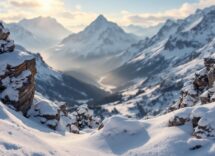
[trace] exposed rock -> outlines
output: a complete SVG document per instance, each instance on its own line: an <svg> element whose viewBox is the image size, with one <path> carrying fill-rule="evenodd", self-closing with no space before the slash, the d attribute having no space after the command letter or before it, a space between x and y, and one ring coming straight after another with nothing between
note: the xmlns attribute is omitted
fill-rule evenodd
<svg viewBox="0 0 215 156"><path fill-rule="evenodd" d="M194 126L194 131L193 136L195 136L197 138L215 138L215 118L213 117L215 117L214 113L215 115L215 110L214 108L210 110L202 109L200 114L198 111L199 116L198 119L199 117L198 124L194 123L192 124L196 126L195 128Z"/></svg>
<svg viewBox="0 0 215 156"><path fill-rule="evenodd" d="M93 116L93 111L89 110L87 106L88 105L83 105L76 108L73 113L69 113L66 103L60 102L53 102L46 99L47 100L43 100L39 99L37 102L37 96L35 100L35 101L31 108L28 112L28 117L33 119L45 125L54 130L62 131L63 132L67 131L73 133L79 134L79 131L85 128L96 128L100 125L101 121L97 118Z"/></svg>
<svg viewBox="0 0 215 156"><path fill-rule="evenodd" d="M209 109L206 107L199 107L195 108L191 108L180 111L175 113L171 119L169 121L168 125L171 126L180 126L185 124L188 123L192 124L193 128L193 132L192 136L198 139L214 139L215 137L215 108L213 107ZM195 145L193 148L196 147Z"/></svg>
<svg viewBox="0 0 215 156"><path fill-rule="evenodd" d="M215 89L213 85L214 85L215 77L215 59L211 58L205 58L204 60L205 68L195 73L195 75L194 79L191 79L191 81L185 83L183 88L182 89L180 98L177 102L176 104L169 108L168 112L181 108L185 107L192 106L196 105L197 103L206 104L215 101Z"/></svg>
<svg viewBox="0 0 215 156"><path fill-rule="evenodd" d="M5 29L2 23L0 21L0 54L2 53L9 52L13 52L15 47L14 42L15 41L10 40L9 37L10 33L8 29Z"/></svg>
<svg viewBox="0 0 215 156"><path fill-rule="evenodd" d="M64 107L62 103L61 102L59 106L58 103L56 103L49 101L38 101L40 102L35 102L31 107L31 108L28 112L28 117L31 117L36 119L40 121L41 123L46 125L52 129L56 130L57 127L60 120L61 120L61 116L67 116L67 114L63 112L68 111L66 110L62 111L61 108L62 107Z"/></svg>
<svg viewBox="0 0 215 156"><path fill-rule="evenodd" d="M206 57L208 58L204 58L204 64L207 70L209 71L211 67L213 67L215 63L215 59L214 58Z"/></svg>
<svg viewBox="0 0 215 156"><path fill-rule="evenodd" d="M10 34L8 30L4 28L4 27L1 22L0 25L0 99L4 104L11 105L18 111L22 111L25 116L32 104L35 90L35 81L34 83L35 77L34 79L36 72L36 66L35 59L29 54L25 52L19 51L15 51L14 49L15 47L14 42L8 39L9 35Z"/></svg>
<svg viewBox="0 0 215 156"><path fill-rule="evenodd" d="M85 128L95 128L100 127L98 126L102 123L101 122L100 118L94 117L93 112L93 111L89 109L87 105L83 105L79 106L72 114L74 120L75 118L75 122L71 125L75 125L79 130L81 130Z"/></svg>
<svg viewBox="0 0 215 156"><path fill-rule="evenodd" d="M190 121L189 114L190 113L189 110L187 111L185 111L181 113L181 112L177 114L176 114L170 119L168 124L170 127L173 126L180 126L185 124L185 123Z"/></svg>
<svg viewBox="0 0 215 156"><path fill-rule="evenodd" d="M200 106L196 108L187 108L175 113L168 123L169 126L179 126L183 125L187 123L192 124L193 130L192 138L188 141L188 145L190 145L190 150L195 150L200 148L206 144L210 139L215 139L215 108L213 107L210 108L206 107ZM189 106L193 106L199 104L207 104L215 101L215 88L214 84L215 78L215 59L209 58L204 59L205 68L197 72L194 79L184 84L184 87L181 92L181 96L177 103L170 108L169 107L169 111L177 110L178 109Z"/></svg>

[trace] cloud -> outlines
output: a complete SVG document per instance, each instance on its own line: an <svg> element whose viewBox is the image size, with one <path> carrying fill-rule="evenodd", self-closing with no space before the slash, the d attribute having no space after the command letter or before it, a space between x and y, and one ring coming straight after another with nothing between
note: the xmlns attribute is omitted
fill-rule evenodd
<svg viewBox="0 0 215 156"><path fill-rule="evenodd" d="M29 8L41 7L40 3L32 1L26 1L20 2L13 0L9 2L12 6L17 7L24 8L28 7L27 8L31 7Z"/></svg>
<svg viewBox="0 0 215 156"><path fill-rule="evenodd" d="M76 32L80 31L86 26L94 20L97 16L97 14L95 13L86 12L77 10L78 11L71 11L67 10L67 11L62 12L58 14L58 19L64 23L69 28L74 32Z"/></svg>
<svg viewBox="0 0 215 156"><path fill-rule="evenodd" d="M32 18L40 16L50 16L56 18L59 22L64 24L68 28L75 32L82 30L83 28L95 19L98 15L98 13L92 12L86 12L80 4L75 5L75 9L71 10L68 6L65 5L63 0L0 0L0 19L6 22L16 22L24 18ZM167 10L162 12L150 13L133 13L126 10L119 11L119 13L106 13L105 16L110 20L116 22L120 25L126 25L133 24L145 26L151 26L156 25L160 23L165 22L165 20L169 18L174 19L178 19L183 18L194 12L198 8L203 8L215 4L215 0L200 0L196 3L185 3L178 8Z"/></svg>
<svg viewBox="0 0 215 156"><path fill-rule="evenodd" d="M121 25L125 25L134 24L145 26L149 26L156 25L162 22L164 22L168 19L179 19L184 18L193 13L197 10L195 9L202 9L209 6L214 5L215 5L215 0L200 0L199 2L195 3L184 3L181 7L174 9L167 10L162 12L150 13L143 13L137 14L129 12L125 10L121 11L121 15L123 16L120 22L121 22Z"/></svg>
<svg viewBox="0 0 215 156"><path fill-rule="evenodd" d="M79 4L78 4L75 6L76 10L80 10L78 11L82 10L82 6Z"/></svg>
<svg viewBox="0 0 215 156"><path fill-rule="evenodd" d="M98 14L94 13L82 11L82 6L78 4L76 5L74 10L70 10L67 6L66 7L63 0L0 0L0 20L2 20L9 23L10 22L16 22L24 18L32 18L40 16L50 16L56 18L59 22L64 24L67 28L71 28L73 32L80 31L85 26L89 24L97 15Z"/></svg>
<svg viewBox="0 0 215 156"><path fill-rule="evenodd" d="M128 19L130 22L139 24L150 25L154 25L156 23L160 23L172 17L166 16L151 16L153 15L149 16L144 16L146 17L142 16L135 15L133 16L129 16Z"/></svg>

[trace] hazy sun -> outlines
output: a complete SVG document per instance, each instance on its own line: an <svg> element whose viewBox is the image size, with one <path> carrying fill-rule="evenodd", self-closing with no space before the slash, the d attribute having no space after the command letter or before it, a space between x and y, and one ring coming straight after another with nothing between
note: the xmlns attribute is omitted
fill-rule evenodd
<svg viewBox="0 0 215 156"><path fill-rule="evenodd" d="M44 11L49 11L51 7L51 4L52 0L41 0L42 8Z"/></svg>

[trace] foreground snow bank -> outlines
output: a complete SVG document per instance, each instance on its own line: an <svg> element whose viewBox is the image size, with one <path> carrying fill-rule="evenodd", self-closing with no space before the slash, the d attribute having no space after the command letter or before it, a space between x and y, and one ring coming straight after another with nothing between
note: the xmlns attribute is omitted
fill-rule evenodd
<svg viewBox="0 0 215 156"><path fill-rule="evenodd" d="M191 115L198 116L215 109L215 103L192 108L186 108L149 120L136 120L130 119L120 116L114 116L105 120L104 125L102 129L80 134L72 134L68 133L62 134L55 132L30 119L25 118L19 113L12 110L1 103L0 104L0 155L37 155L41 156L46 155L66 156L75 155L87 156L94 155L120 155L163 156L168 156L166 155L177 156L185 155L192 156L211 156L215 155L215 141L211 138L207 138L197 139L192 137L193 133L192 122L185 122L185 125L169 127L169 121L179 114L180 116L185 117ZM215 120L210 114L203 116L210 121ZM205 109L206 111L201 111Z"/></svg>

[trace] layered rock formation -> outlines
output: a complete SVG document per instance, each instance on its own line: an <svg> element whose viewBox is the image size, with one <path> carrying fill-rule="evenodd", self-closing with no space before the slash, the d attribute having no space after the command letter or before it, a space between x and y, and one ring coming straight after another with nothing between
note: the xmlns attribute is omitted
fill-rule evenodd
<svg viewBox="0 0 215 156"><path fill-rule="evenodd" d="M29 53L21 51L15 50L15 46L13 41L9 39L10 32L6 29L4 27L2 23L0 23L0 99L3 103L11 106L18 111L21 111L25 116L32 104L35 90L35 82L36 66L35 59Z"/></svg>
<svg viewBox="0 0 215 156"><path fill-rule="evenodd" d="M94 117L93 112L93 111L88 108L87 105L82 105L76 108L74 108L73 113L69 113L66 103L60 102L53 102L46 99L41 99L41 94L39 97L36 93L34 103L31 108L28 112L28 117L47 126L52 129L55 130L63 132L69 132L76 133L78 134L80 130L82 130L85 128L96 128L101 124L101 120L98 118Z"/></svg>

